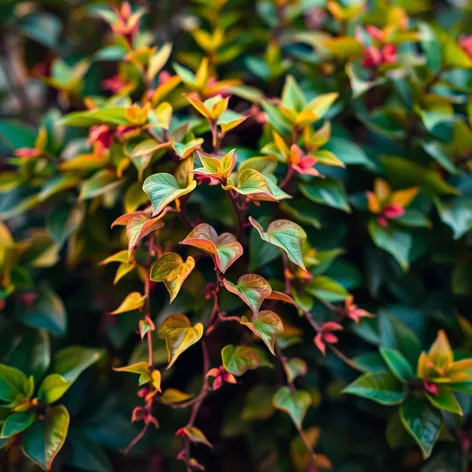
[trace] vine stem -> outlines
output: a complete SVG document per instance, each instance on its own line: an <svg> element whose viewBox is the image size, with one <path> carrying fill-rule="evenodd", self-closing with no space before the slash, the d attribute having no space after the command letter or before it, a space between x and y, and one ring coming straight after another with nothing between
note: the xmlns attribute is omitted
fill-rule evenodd
<svg viewBox="0 0 472 472"><path fill-rule="evenodd" d="M353 369L360 372L364 372L361 367L357 365L354 361L350 359L335 347L331 344L327 344L328 348L341 360ZM285 286L285 293L291 297L291 281L289 277L290 272L288 264L288 258L282 251L282 259L284 268ZM304 317L312 327L317 334L321 331L322 325L315 320L310 312L297 305L298 309L302 312ZM336 307L330 303L323 300L320 300L323 304L335 313L339 315L342 310Z"/></svg>
<svg viewBox="0 0 472 472"><path fill-rule="evenodd" d="M290 185L294 178L296 174L292 167L292 166L289 165L287 169L287 172L284 178L281 183L280 182L279 188L283 190Z"/></svg>
<svg viewBox="0 0 472 472"><path fill-rule="evenodd" d="M144 426L138 435L131 441L127 447L123 450L124 454L128 454L145 435L149 427L149 424L145 424Z"/></svg>
<svg viewBox="0 0 472 472"><path fill-rule="evenodd" d="M229 192L228 193L233 206L237 217L238 227L237 238L239 239L243 236L244 232L244 219L243 212L244 214L244 209L239 205L237 196L233 190L229 190Z"/></svg>
<svg viewBox="0 0 472 472"><path fill-rule="evenodd" d="M194 404L193 405L192 411L187 424L186 427L189 428L193 427L197 417L199 411L207 395L210 390L208 382L206 378L206 373L208 372L210 363L205 341L202 341L203 369L203 382L201 391ZM185 460L186 468L186 472L191 472L192 470L190 463L190 440L187 436L184 439Z"/></svg>
<svg viewBox="0 0 472 472"><path fill-rule="evenodd" d="M148 241L148 248L146 260L145 292L145 317L151 317L151 306L150 302L151 282L150 276L149 274L153 249L153 234L150 234ZM148 330L147 332L148 362L149 368L152 368L153 364L153 351L152 330Z"/></svg>
<svg viewBox="0 0 472 472"><path fill-rule="evenodd" d="M292 380L290 380L289 373L289 368L287 359L281 350L277 342L276 342L275 346L275 350L276 356L280 363L285 374L287 385L288 385L293 396L296 391L295 386ZM299 436L308 452L309 452L312 463L316 466L317 465L316 458L316 453L313 452L313 448L308 438L303 430L301 426L295 423L296 428Z"/></svg>
<svg viewBox="0 0 472 472"><path fill-rule="evenodd" d="M145 279L144 283L145 301L144 307L145 309L144 319L150 318L151 312L150 296L151 288L151 282L149 274L154 244L154 237L152 233L148 238L148 246L145 267ZM128 445L123 451L127 455L145 435L149 428L149 423L145 423L142 429L138 434ZM150 370L153 366L153 349L152 330L148 330L146 334L148 353L148 364ZM153 398L146 402L145 407L149 414L152 412Z"/></svg>

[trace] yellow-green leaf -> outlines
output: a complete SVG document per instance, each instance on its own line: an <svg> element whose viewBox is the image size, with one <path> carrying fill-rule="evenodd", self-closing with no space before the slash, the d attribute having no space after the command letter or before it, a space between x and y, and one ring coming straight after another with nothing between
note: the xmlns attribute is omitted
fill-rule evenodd
<svg viewBox="0 0 472 472"><path fill-rule="evenodd" d="M266 232L258 222L251 217L248 218L252 226L256 229L263 240L284 250L290 260L295 264L306 270L305 265L303 260L302 249L303 244L306 239L306 232L298 225L288 220L277 220L275 221L271 222Z"/></svg>
<svg viewBox="0 0 472 472"><path fill-rule="evenodd" d="M150 270L150 277L152 281L164 283L170 295L170 302L172 302L178 294L183 283L195 267L195 261L192 257L188 257L185 263L178 253L166 253L161 256L152 266Z"/></svg>
<svg viewBox="0 0 472 472"><path fill-rule="evenodd" d="M173 175L165 173L160 173L151 175L144 181L143 190L148 196L153 206L153 216L155 216L162 212L166 206L175 200L189 193L194 190L197 184L195 180L189 183L187 186L181 187Z"/></svg>
<svg viewBox="0 0 472 472"><path fill-rule="evenodd" d="M254 317L251 321L245 316L241 317L240 323L246 326L266 344L271 353L275 355L275 350L274 352L276 337L277 335L282 333L284 329L283 324L279 316L271 310L264 310L259 313L258 318Z"/></svg>
<svg viewBox="0 0 472 472"><path fill-rule="evenodd" d="M165 340L168 353L169 364L167 368L170 368L181 354L191 346L200 340L203 334L204 330L203 324L199 322L193 326L187 316L180 314L174 314L165 319L160 326L158 333L159 337Z"/></svg>
<svg viewBox="0 0 472 472"><path fill-rule="evenodd" d="M287 413L296 425L298 429L300 429L306 412L312 401L311 396L307 391L301 390L295 390L293 393L287 385L279 389L275 394L273 398L273 403L274 407Z"/></svg>
<svg viewBox="0 0 472 472"><path fill-rule="evenodd" d="M146 296L142 295L138 292L133 292L128 294L119 307L109 314L114 315L121 314L130 311L139 309L143 307Z"/></svg>

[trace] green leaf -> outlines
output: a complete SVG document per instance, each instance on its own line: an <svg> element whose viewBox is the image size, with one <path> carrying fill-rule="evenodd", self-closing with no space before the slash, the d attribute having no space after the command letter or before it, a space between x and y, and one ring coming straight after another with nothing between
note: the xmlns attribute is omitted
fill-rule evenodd
<svg viewBox="0 0 472 472"><path fill-rule="evenodd" d="M472 196L460 196L458 197L454 197L447 201L436 199L434 201L436 205L441 221L449 226L452 230L454 239L456 240L460 238L472 228Z"/></svg>
<svg viewBox="0 0 472 472"><path fill-rule="evenodd" d="M50 409L45 419L36 423L30 427L22 438L21 446L25 454L32 460L41 466L44 470L50 470L55 458L64 444L68 430L70 421L70 417L67 409L63 405L59 405Z"/></svg>
<svg viewBox="0 0 472 472"><path fill-rule="evenodd" d="M53 208L53 210L48 214L46 225L48 230L55 242L60 248L64 245L68 238L78 230L84 220L85 212L83 206L79 204L74 205L68 202L61 202Z"/></svg>
<svg viewBox="0 0 472 472"><path fill-rule="evenodd" d="M323 148L323 150L326 150L332 153L345 164L350 165L362 165L370 169L375 169L374 165L362 148L354 142L343 137L333 136Z"/></svg>
<svg viewBox="0 0 472 472"><path fill-rule="evenodd" d="M303 359L299 358L292 358L288 360L286 365L287 367L286 371L287 377L289 382L292 383L297 377L306 375L308 371L308 367L306 363Z"/></svg>
<svg viewBox="0 0 472 472"><path fill-rule="evenodd" d="M405 382L414 377L414 373L412 367L404 356L398 350L390 348L384 347L380 347L379 351L383 359L388 366L393 375L401 381Z"/></svg>
<svg viewBox="0 0 472 472"><path fill-rule="evenodd" d="M221 354L223 365L228 372L236 376L241 376L248 370L256 369L259 365L257 353L251 348L247 346L241 346L227 345L222 349Z"/></svg>
<svg viewBox="0 0 472 472"><path fill-rule="evenodd" d="M251 231L249 247L250 255L250 265L249 270L254 270L264 266L280 256L280 250L275 246L267 244L261 239L257 230L253 227ZM264 217L261 221L264 222L264 225L270 221L269 218Z"/></svg>
<svg viewBox="0 0 472 472"><path fill-rule="evenodd" d="M304 198L295 198L297 199L283 201L280 205L281 210L300 223L307 224L319 229L321 228L321 223L320 219L321 213L319 206Z"/></svg>
<svg viewBox="0 0 472 472"><path fill-rule="evenodd" d="M413 242L411 234L399 229L391 224L386 228L381 227L375 220L371 219L368 224L369 233L377 246L386 251L394 257L400 265L400 266L405 272L409 267L409 257Z"/></svg>
<svg viewBox="0 0 472 472"><path fill-rule="evenodd" d="M72 384L58 374L49 374L43 381L39 389L38 394L38 399L42 402L46 404L51 404L55 402L61 398L69 388Z"/></svg>
<svg viewBox="0 0 472 472"><path fill-rule="evenodd" d="M151 280L155 282L163 282L165 285L170 295L170 304L174 300L183 284L194 268L195 266L195 260L189 256L185 262L178 253L165 253L151 266L150 273Z"/></svg>
<svg viewBox="0 0 472 472"><path fill-rule="evenodd" d="M291 418L299 430L302 426L302 423L309 406L311 405L312 401L310 394L306 391L300 390L291 391L290 387L286 386L279 388L273 397L273 403L274 407L287 413Z"/></svg>
<svg viewBox="0 0 472 472"><path fill-rule="evenodd" d="M202 223L194 228L180 244L189 245L202 250L212 255L216 265L221 272L225 273L228 268L243 254L243 247L237 240L235 236L230 233L225 233L218 235L212 226Z"/></svg>
<svg viewBox="0 0 472 472"><path fill-rule="evenodd" d="M297 111L301 111L301 110L305 104L305 97L302 91L293 76L288 75L285 82L282 92L281 98L281 102L284 107L290 109Z"/></svg>
<svg viewBox="0 0 472 472"><path fill-rule="evenodd" d="M164 173L150 175L143 183L143 191L148 195L153 207L153 216L158 215L169 204L194 190L197 184L198 183L194 180L188 183L189 184L181 187L173 175Z"/></svg>
<svg viewBox="0 0 472 472"><path fill-rule="evenodd" d="M169 364L167 370L171 367L180 355L182 353L200 340L203 334L204 330L203 324L199 322L192 326L190 320L184 314L174 314L165 319L162 323L158 331L158 334L161 339L165 339L168 353L168 360Z"/></svg>
<svg viewBox="0 0 472 472"><path fill-rule="evenodd" d="M414 162L410 159L399 157L385 156L380 159L386 170L388 175L394 184L401 188L412 186L421 186L422 189L433 194L458 194L458 189L447 183L440 172L432 168L425 167Z"/></svg>
<svg viewBox="0 0 472 472"><path fill-rule="evenodd" d="M406 397L406 387L397 378L390 373L384 372L377 373L368 373L361 376L348 386L344 388L343 393L347 393L372 400L383 405L396 405L402 403Z"/></svg>
<svg viewBox="0 0 472 472"><path fill-rule="evenodd" d="M426 397L435 408L457 414L462 416L463 414L462 409L457 399L449 386L438 384L437 383L438 393L439 394L435 395L425 392Z"/></svg>
<svg viewBox="0 0 472 472"><path fill-rule="evenodd" d="M418 22L418 29L420 33L420 42L423 49L425 53L426 58L428 67L430 68L432 73L436 73L440 70L442 63L442 52L440 44L437 38L434 30L431 26L424 22Z"/></svg>
<svg viewBox="0 0 472 472"><path fill-rule="evenodd" d="M343 286L334 280L328 277L324 276L315 276L309 283L304 286L304 290L314 296L320 299L330 302L337 302L345 300L349 295L349 294Z"/></svg>
<svg viewBox="0 0 472 472"><path fill-rule="evenodd" d="M119 187L122 183L113 171L106 169L102 169L97 172L89 179L84 182L81 188L80 194L79 196L80 200L86 200L110 193Z"/></svg>
<svg viewBox="0 0 472 472"><path fill-rule="evenodd" d="M129 124L126 115L127 107L107 107L107 108L82 111L70 113L62 118L59 123L61 125L82 127L80 126L89 127L99 124L122 125Z"/></svg>
<svg viewBox="0 0 472 472"><path fill-rule="evenodd" d="M3 425L0 436L3 438L11 437L24 431L30 427L33 423L37 415L33 412L12 412L7 418Z"/></svg>
<svg viewBox="0 0 472 472"><path fill-rule="evenodd" d="M17 369L0 363L0 399L6 402L13 402L18 395L26 395L28 379L24 373Z"/></svg>
<svg viewBox="0 0 472 472"><path fill-rule="evenodd" d="M302 250L302 246L306 239L306 232L298 225L288 220L276 220L270 223L266 232L263 228L256 220L249 216L249 220L251 224L258 232L262 240L267 242L284 250L290 260L295 264L306 270L303 259Z"/></svg>
<svg viewBox="0 0 472 472"><path fill-rule="evenodd" d="M272 292L270 284L262 277L256 274L246 274L239 277L237 284L234 284L226 279L223 279L224 287L230 292L241 298L251 309L254 315L256 317L264 300L269 297Z"/></svg>
<svg viewBox="0 0 472 472"><path fill-rule="evenodd" d="M338 180L326 178L327 179L320 179L316 180L316 183L310 184L300 184L299 186L300 190L305 197L314 202L323 205L338 209L349 213L351 211L343 184Z"/></svg>
<svg viewBox="0 0 472 472"><path fill-rule="evenodd" d="M65 335L67 330L67 314L63 302L56 293L51 290L44 289L37 292L38 298L32 305L22 305L18 306L17 317L25 324L34 328L42 328L54 334L61 336Z"/></svg>
<svg viewBox="0 0 472 472"><path fill-rule="evenodd" d="M428 459L439 436L443 421L442 417L440 412L428 404L424 399L410 395L402 405L400 409L401 420L406 429L419 446L425 459Z"/></svg>
<svg viewBox="0 0 472 472"><path fill-rule="evenodd" d="M192 426L193 427L185 427L178 430L177 435L187 437L192 443L201 444L205 445L211 448L213 447L204 434L200 429Z"/></svg>
<svg viewBox="0 0 472 472"><path fill-rule="evenodd" d="M35 129L29 125L16 120L12 120L2 119L0 125L0 141L6 145L9 150L13 150L25 147L33 148L35 144L36 134Z"/></svg>
<svg viewBox="0 0 472 472"><path fill-rule="evenodd" d="M69 432L67 439L68 454L66 459L68 465L80 470L87 472L112 472L112 466L107 456L100 447L85 434L81 431L75 430L74 429Z"/></svg>
<svg viewBox="0 0 472 472"><path fill-rule="evenodd" d="M421 351L420 343L418 338L411 328L404 324L392 315L382 310L378 313L378 321L380 336L380 344L385 347L395 349L401 352L403 355L409 362L411 366L416 367L417 361Z"/></svg>
<svg viewBox="0 0 472 472"><path fill-rule="evenodd" d="M226 190L232 190L238 193L246 196L250 195L252 199L266 201L277 201L292 197L277 186L275 177L271 175L265 175L254 169L246 168L238 173L238 177L237 184L234 183L231 178L228 178L228 184L221 187Z"/></svg>
<svg viewBox="0 0 472 472"><path fill-rule="evenodd" d="M423 149L439 164L446 170L455 175L458 171L454 164L448 155L447 151L441 143L434 141L429 142L424 142L422 145Z"/></svg>
<svg viewBox="0 0 472 472"><path fill-rule="evenodd" d="M275 355L275 350L274 352L276 336L284 331L283 324L279 316L270 310L264 310L259 313L258 318L254 317L250 322L245 316L241 317L240 323L246 326L266 344L271 353Z"/></svg>
<svg viewBox="0 0 472 472"><path fill-rule="evenodd" d="M77 346L71 346L58 351L53 357L53 362L52 371L62 376L68 382L73 383L78 378L80 374L103 357L104 351L102 350Z"/></svg>
<svg viewBox="0 0 472 472"><path fill-rule="evenodd" d="M403 424L400 417L400 411L398 408L388 421L386 431L386 439L388 444L391 449L395 449L399 448L403 446L411 446L415 444L409 433L408 433Z"/></svg>

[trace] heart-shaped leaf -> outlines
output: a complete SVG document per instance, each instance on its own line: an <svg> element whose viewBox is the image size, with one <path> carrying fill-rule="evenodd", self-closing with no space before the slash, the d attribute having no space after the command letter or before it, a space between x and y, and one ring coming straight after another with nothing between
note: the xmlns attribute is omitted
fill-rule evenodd
<svg viewBox="0 0 472 472"><path fill-rule="evenodd" d="M172 302L178 294L183 283L195 267L195 260L189 256L185 262L178 253L166 253L161 256L152 266L150 270L150 277L152 281L164 283L170 295L170 302Z"/></svg>
<svg viewBox="0 0 472 472"><path fill-rule="evenodd" d="M311 405L312 401L310 394L306 391L302 390L295 390L293 393L288 386L283 386L274 394L273 401L274 408L287 412L299 430L302 426L302 422L308 408Z"/></svg>
<svg viewBox="0 0 472 472"><path fill-rule="evenodd" d="M191 181L188 185L180 186L176 179L173 175L166 173L158 173L150 176L143 182L143 191L148 195L153 207L153 216L155 216L162 212L166 206L175 200L189 193L194 190L197 184L195 180Z"/></svg>
<svg viewBox="0 0 472 472"><path fill-rule="evenodd" d="M221 354L223 365L225 367L226 371L236 376L241 376L248 370L256 369L259 365L259 356L253 349L247 346L241 346L227 345L222 349Z"/></svg>
<svg viewBox="0 0 472 472"><path fill-rule="evenodd" d="M276 336L282 333L284 329L283 324L279 316L271 310L264 310L259 313L258 318L254 318L250 321L245 316L241 317L240 323L245 325L257 336L264 342L269 349L271 353L275 355L275 351L274 351Z"/></svg>
<svg viewBox="0 0 472 472"><path fill-rule="evenodd" d="M400 409L400 417L403 425L411 436L419 446L425 459L429 457L436 442L439 436L443 421L442 416L440 411L433 407L423 398L413 396L409 396L402 405Z"/></svg>
<svg viewBox="0 0 472 472"><path fill-rule="evenodd" d="M307 364L303 359L299 358L291 358L286 364L286 371L287 377L289 382L293 382L297 377L305 376L308 370Z"/></svg>
<svg viewBox="0 0 472 472"><path fill-rule="evenodd" d="M272 291L270 284L262 277L256 274L247 274L241 276L238 280L237 284L234 284L226 279L223 279L224 286L229 291L240 297L251 309L254 315L256 317L263 302L263 301L271 295Z"/></svg>
<svg viewBox="0 0 472 472"><path fill-rule="evenodd" d="M121 314L130 311L139 309L143 307L146 296L142 295L138 292L133 292L128 294L119 307L109 314L114 315Z"/></svg>
<svg viewBox="0 0 472 472"><path fill-rule="evenodd" d="M277 220L275 221L271 222L266 232L258 222L251 217L248 218L251 224L258 232L261 238L265 241L284 250L290 260L295 264L306 270L303 260L302 251L303 244L306 239L306 232L298 225L288 220Z"/></svg>
<svg viewBox="0 0 472 472"><path fill-rule="evenodd" d="M361 376L343 390L343 393L347 393L351 394L372 400L383 405L396 405L401 403L406 397L406 389L404 384L398 380L395 376L388 372L379 372L377 373L367 373Z"/></svg>
<svg viewBox="0 0 472 472"><path fill-rule="evenodd" d="M168 358L169 364L167 368L171 367L181 353L200 340L203 334L204 330L203 324L199 322L194 326L192 326L190 320L184 314L174 314L165 319L162 323L158 331L159 338L165 339L168 353Z"/></svg>
<svg viewBox="0 0 472 472"><path fill-rule="evenodd" d="M216 265L221 272L225 273L228 268L243 254L243 246L237 241L235 236L230 233L225 233L218 235L212 226L202 223L193 229L180 244L189 245L200 249L212 255Z"/></svg>
<svg viewBox="0 0 472 472"><path fill-rule="evenodd" d="M50 470L53 462L65 442L70 422L70 417L67 409L63 405L59 405L50 409L45 419L36 423L28 429L22 438L21 446L27 456L46 470Z"/></svg>
<svg viewBox="0 0 472 472"><path fill-rule="evenodd" d="M111 227L122 225L126 225L126 232L128 240L128 257L130 257L132 251L142 239L154 231L163 227L164 223L160 221L165 212L163 212L157 217L149 219L147 213L142 211L134 212L123 215L118 218L113 222Z"/></svg>
<svg viewBox="0 0 472 472"><path fill-rule="evenodd" d="M254 200L267 201L277 201L292 197L278 187L275 177L272 175L265 175L254 169L249 169L245 168L238 175L237 185L229 177L227 185L222 187L226 190L233 190L242 195L249 196Z"/></svg>

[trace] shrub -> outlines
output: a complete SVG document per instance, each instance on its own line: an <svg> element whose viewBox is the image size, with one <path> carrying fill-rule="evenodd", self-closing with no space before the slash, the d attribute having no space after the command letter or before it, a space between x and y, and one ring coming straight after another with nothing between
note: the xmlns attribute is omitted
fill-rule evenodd
<svg viewBox="0 0 472 472"><path fill-rule="evenodd" d="M467 36L471 10L460 2L405 1L199 0L190 4L168 1L159 6L124 3L111 8L96 2L6 2L3 6L5 79L10 91L1 102L8 115L1 123L0 224L0 441L2 470L30 470L31 460L46 470L147 470L290 471L467 470L471 443L472 386L471 325L472 132L471 125L472 36Z"/></svg>

